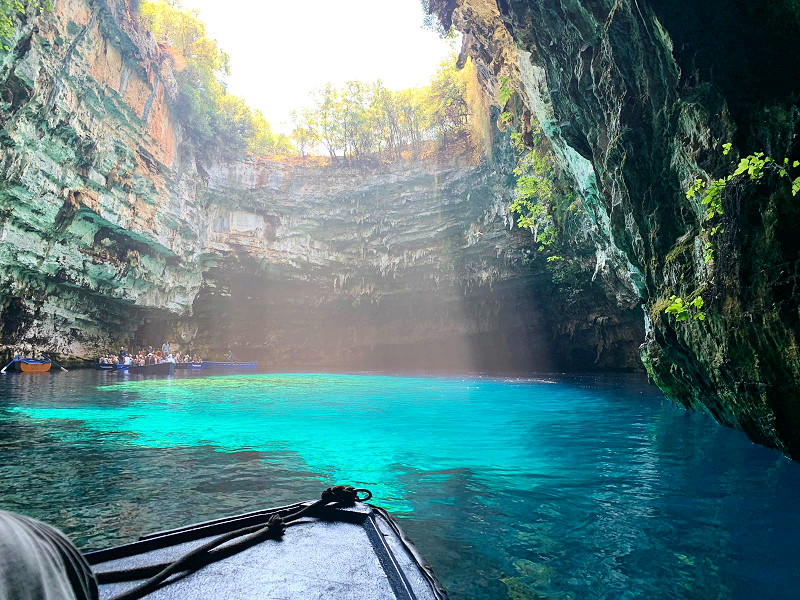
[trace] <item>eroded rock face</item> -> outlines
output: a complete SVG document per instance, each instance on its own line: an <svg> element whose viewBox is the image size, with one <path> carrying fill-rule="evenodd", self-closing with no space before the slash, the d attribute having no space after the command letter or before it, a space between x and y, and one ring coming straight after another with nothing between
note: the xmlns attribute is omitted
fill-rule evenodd
<svg viewBox="0 0 800 600"><path fill-rule="evenodd" d="M545 371L588 368L635 368L634 348L642 335L639 307L625 311L588 288L580 296L594 305L594 311L566 312L546 274L527 265L531 239L527 232L512 233L506 211L510 198L509 179L501 164L471 164L463 158L439 159L366 171L344 167L313 168L254 162L216 165L209 173L208 204L219 207L210 244L220 258L208 270L191 321L199 326L196 334L188 321L178 325L194 346L208 352L225 345L242 349L275 366L314 366L383 369L420 369Z"/></svg>
<svg viewBox="0 0 800 600"><path fill-rule="evenodd" d="M72 0L55 3L54 11L21 27L12 50L1 57L0 80L3 149L0 158L0 299L6 307L14 305L18 309L2 312L3 344L44 347L64 355L90 355L116 338L123 338L134 330L140 310L189 311L203 277L194 264L203 247L206 223L192 216L199 212L195 199L196 176L190 153L179 152L181 134L168 109L175 82L154 41L139 34L124 7L100 2Z"/></svg>
<svg viewBox="0 0 800 600"><path fill-rule="evenodd" d="M0 163L0 268L1 342L7 354L13 346L54 351L61 357L90 357L121 344L159 344L167 336L178 349L202 352L207 358L231 347L241 358L258 359L281 369L320 366L356 368L538 370L636 368L636 348L643 335L640 309L631 293L623 301L597 286L566 290L529 262L530 234L511 231L507 210L512 182L503 159L480 162L458 156L370 171L339 167L319 168L209 156L192 145L171 109L176 90L169 59L135 24L124 1L62 0L50 12L25 24L0 67L3 130Z"/></svg>
<svg viewBox="0 0 800 600"><path fill-rule="evenodd" d="M723 0L699 3L677 3L658 0L461 0L444 15L467 34L466 50L480 63L491 90L500 76L510 77L521 99L520 121L528 111L536 117L597 228L591 233L606 286L641 296L647 308L648 336L641 355L654 382L685 406L708 410L722 423L746 431L754 440L800 456L800 362L797 354L799 293L795 284L800 257L794 231L798 216L797 202L774 180L739 185L724 196L724 230L716 241L716 260L706 263L703 253L709 242L701 198L686 199L686 190L696 178L731 173L739 155L763 151L776 158L797 159L799 56L796 49L800 23L796 8L789 3L749 4ZM679 322L663 313L671 294L686 298L700 295L706 303L707 320ZM720 145L733 142L733 156L723 157Z"/></svg>

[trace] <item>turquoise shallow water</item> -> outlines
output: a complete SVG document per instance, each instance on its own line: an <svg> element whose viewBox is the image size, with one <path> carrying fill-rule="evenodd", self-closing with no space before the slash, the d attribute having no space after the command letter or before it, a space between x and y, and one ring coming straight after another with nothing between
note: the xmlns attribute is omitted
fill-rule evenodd
<svg viewBox="0 0 800 600"><path fill-rule="evenodd" d="M316 497L328 483L351 483L372 489L376 502L392 510L455 598L788 598L800 588L800 467L777 453L751 444L743 435L717 426L709 417L676 409L638 377L559 377L523 380L464 377L426 378L363 375L291 374L127 380L118 374L77 372L42 376L11 376L0 379L0 506L35 516L61 527L83 547L97 548L130 540L146 532L256 508Z"/></svg>

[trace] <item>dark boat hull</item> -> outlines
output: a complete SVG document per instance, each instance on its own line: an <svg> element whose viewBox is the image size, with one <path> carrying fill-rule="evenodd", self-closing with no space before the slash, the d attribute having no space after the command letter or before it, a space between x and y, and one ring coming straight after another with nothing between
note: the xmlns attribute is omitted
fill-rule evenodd
<svg viewBox="0 0 800 600"><path fill-rule="evenodd" d="M445 600L446 594L433 575L429 566L385 510L358 502L351 508L328 507L304 519L301 525L287 528L281 540L266 539L181 577L147 595L149 600L163 600L179 598L205 599L234 598L245 600L269 598L296 599L315 598L389 600ZM145 536L140 541L114 548L87 553L86 557L101 581L99 598L106 599L121 593L142 581L122 582L104 573L174 561L193 549L239 528L266 524L274 514L284 516L306 505L296 505L260 511Z"/></svg>
<svg viewBox="0 0 800 600"><path fill-rule="evenodd" d="M125 369L131 374L156 375L172 375L174 372L175 363L161 363L152 365L136 366L132 365L122 367Z"/></svg>
<svg viewBox="0 0 800 600"><path fill-rule="evenodd" d="M257 370L257 362L232 362L234 361L226 362L204 361L202 363L202 369L207 370Z"/></svg>
<svg viewBox="0 0 800 600"><path fill-rule="evenodd" d="M110 371L116 371L126 367L124 365L112 364L103 364L99 363L95 365L97 370Z"/></svg>

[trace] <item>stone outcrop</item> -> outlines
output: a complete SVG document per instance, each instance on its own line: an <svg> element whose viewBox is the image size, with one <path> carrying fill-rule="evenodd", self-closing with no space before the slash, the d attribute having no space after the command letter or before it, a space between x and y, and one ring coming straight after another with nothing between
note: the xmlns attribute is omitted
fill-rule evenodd
<svg viewBox="0 0 800 600"><path fill-rule="evenodd" d="M137 311L150 309L189 310L203 278L193 264L203 250L204 223L192 216L200 211L193 197L197 178L191 155L181 150L181 133L168 108L175 88L170 69L153 40L139 33L124 6L79 0L55 3L54 11L25 24L0 67L0 97L2 101L2 154L0 158L0 287L3 301L2 334L4 343L44 347L66 356L91 354L111 340L110 331L121 337L135 329Z"/></svg>
<svg viewBox="0 0 800 600"><path fill-rule="evenodd" d="M641 354L652 380L682 405L708 411L724 424L746 431L755 441L800 456L800 362L797 349L800 294L796 284L800 255L794 231L798 216L797 201L775 177L758 182L738 181L723 197L723 225L717 239L710 239L700 198L687 199L686 190L696 178L719 177L731 172L740 157L760 150L777 159L797 159L799 59L796 49L800 20L795 3L744 3L722 0L698 3L676 3L663 0L432 0L431 7L465 33L465 50L478 62L488 89L496 89L500 77L509 77L517 92L516 123L522 129L531 118L539 123L595 227L590 234L597 252L598 276L621 296L638 295L647 307L647 339ZM702 296L707 319L678 322L663 312L672 294L685 298ZM715 258L707 263L703 256L710 243L716 247ZM724 157L721 145L731 141L735 150Z"/></svg>
<svg viewBox="0 0 800 600"><path fill-rule="evenodd" d="M567 313L545 274L527 265L531 239L527 232L511 233L507 211L511 191L501 165L440 158L418 163L392 165L366 171L350 167L305 167L258 161L218 165L209 171L208 188L202 191L208 205L219 207L209 245L217 256L208 269L191 318L175 325L195 347L207 352L222 345L245 349L274 365L388 369L549 370L591 368L636 368L634 349L642 333L639 307L624 312L587 289L577 297L595 304L593 311Z"/></svg>
<svg viewBox="0 0 800 600"><path fill-rule="evenodd" d="M590 284L577 288L556 284L547 271L530 263L530 234L512 229L506 213L513 185L503 155L477 162L465 154L373 170L334 166L325 168L218 156L193 146L173 109L176 88L168 55L138 28L124 0L61 0L52 11L23 24L0 65L3 152L0 156L0 341L6 354L14 347L50 351L63 358L89 358L120 344L158 344L167 336L178 347L212 356L230 347L242 358L257 359L276 367L539 370L636 367L636 348L644 334L636 297ZM598 267L591 255L584 264L590 273Z"/></svg>

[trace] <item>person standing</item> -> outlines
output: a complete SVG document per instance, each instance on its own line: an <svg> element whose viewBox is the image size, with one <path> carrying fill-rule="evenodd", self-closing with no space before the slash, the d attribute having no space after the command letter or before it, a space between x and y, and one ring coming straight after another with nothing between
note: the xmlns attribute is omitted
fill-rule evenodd
<svg viewBox="0 0 800 600"><path fill-rule="evenodd" d="M162 356L166 357L169 355L170 351L170 345L168 342L164 342L161 349L162 351Z"/></svg>

